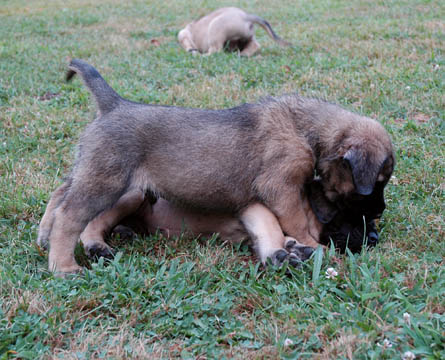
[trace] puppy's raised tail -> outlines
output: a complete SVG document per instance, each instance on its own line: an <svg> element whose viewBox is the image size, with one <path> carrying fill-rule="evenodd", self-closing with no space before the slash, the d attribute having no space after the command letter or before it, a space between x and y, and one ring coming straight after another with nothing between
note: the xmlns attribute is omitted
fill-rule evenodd
<svg viewBox="0 0 445 360"><path fill-rule="evenodd" d="M272 39L280 45L283 46L291 46L292 44L284 40L277 35L274 31L269 23L264 19L256 15L248 14L248 19L254 23L260 25L268 34Z"/></svg>
<svg viewBox="0 0 445 360"><path fill-rule="evenodd" d="M67 82L71 80L75 74L80 75L85 84L94 97L98 107L100 115L104 115L110 112L117 107L120 103L124 101L108 84L94 67L82 60L78 59L72 59L68 67L70 69L67 71L66 78Z"/></svg>

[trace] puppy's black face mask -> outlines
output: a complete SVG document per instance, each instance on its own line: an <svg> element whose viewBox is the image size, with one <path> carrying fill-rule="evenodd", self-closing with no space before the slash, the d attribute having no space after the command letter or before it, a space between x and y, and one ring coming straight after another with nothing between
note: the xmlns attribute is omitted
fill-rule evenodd
<svg viewBox="0 0 445 360"><path fill-rule="evenodd" d="M336 208L342 213L345 218L353 222L364 216L368 219L379 219L386 207L384 196L384 187L386 184L382 182L377 182L371 194L367 195L353 194L345 198L339 198L335 203Z"/></svg>
<svg viewBox="0 0 445 360"><path fill-rule="evenodd" d="M236 40L228 40L224 45L224 50L228 52L243 51L246 46L249 42L249 40L247 39L240 39Z"/></svg>
<svg viewBox="0 0 445 360"><path fill-rule="evenodd" d="M375 246L378 241L378 235L375 224L374 219L380 217L385 207L383 196L383 192L384 184L376 184L374 191L369 195L359 195L350 197L346 200L342 198L335 202L330 202L324 194L323 188L319 180L315 180L307 186L307 191L312 208L319 221L323 223L323 228L319 238L320 244L329 245L332 240L336 248L344 252L347 246L352 252L359 252L365 242L370 246Z"/></svg>
<svg viewBox="0 0 445 360"><path fill-rule="evenodd" d="M369 220L364 217L361 219L361 223L357 221L353 223L346 220L340 215L336 215L332 221L324 225L319 240L321 244L330 246L332 240L336 249L343 253L346 249L347 246L351 252L355 253L360 252L365 243L368 247L374 247L378 242L379 237L377 231L374 219Z"/></svg>
<svg viewBox="0 0 445 360"><path fill-rule="evenodd" d="M355 221L356 216L353 214L358 214L364 216L368 219L375 219L380 218L386 207L384 197L384 189L391 176L394 169L394 159L393 155L389 156L381 163L369 160L369 154L365 153L357 149L354 151L350 151L343 157L343 164L350 169L355 187L355 193L349 194L345 194L335 200L335 204L339 211L343 213L348 219L352 216L351 221Z"/></svg>

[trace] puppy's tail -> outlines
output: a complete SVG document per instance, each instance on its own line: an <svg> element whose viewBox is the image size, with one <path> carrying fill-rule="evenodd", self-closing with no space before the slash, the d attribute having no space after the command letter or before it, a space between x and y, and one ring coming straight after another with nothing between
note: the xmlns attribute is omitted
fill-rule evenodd
<svg viewBox="0 0 445 360"><path fill-rule="evenodd" d="M258 16L250 14L248 14L248 20L254 23L259 25L267 32L270 37L280 45L283 46L291 46L291 43L288 42L279 37L274 31L269 23L264 19Z"/></svg>
<svg viewBox="0 0 445 360"><path fill-rule="evenodd" d="M70 81L73 77L76 74L80 75L85 84L95 98L99 111L99 115L104 115L110 112L120 104L124 100L111 88L94 67L82 60L78 59L73 59L68 66L69 69L66 75L66 80Z"/></svg>

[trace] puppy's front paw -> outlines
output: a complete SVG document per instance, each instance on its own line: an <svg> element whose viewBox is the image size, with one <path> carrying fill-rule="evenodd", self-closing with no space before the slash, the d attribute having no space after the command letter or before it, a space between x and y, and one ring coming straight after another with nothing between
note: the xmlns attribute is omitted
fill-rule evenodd
<svg viewBox="0 0 445 360"><path fill-rule="evenodd" d="M91 243L93 244L84 245L84 249L87 256L91 259L97 259L101 257L109 259L112 259L114 256L114 252L111 247L110 247L104 243Z"/></svg>
<svg viewBox="0 0 445 360"><path fill-rule="evenodd" d="M277 266L281 266L287 261L291 266L296 267L300 265L301 264L301 260L299 259L297 255L289 252L284 249L280 249L276 251L270 256L270 260L272 264Z"/></svg>
<svg viewBox="0 0 445 360"><path fill-rule="evenodd" d="M310 258L310 257L315 250L314 248L307 246L302 245L298 243L295 239L291 238L287 238L285 245L286 250L290 253L295 255L300 261L304 261Z"/></svg>

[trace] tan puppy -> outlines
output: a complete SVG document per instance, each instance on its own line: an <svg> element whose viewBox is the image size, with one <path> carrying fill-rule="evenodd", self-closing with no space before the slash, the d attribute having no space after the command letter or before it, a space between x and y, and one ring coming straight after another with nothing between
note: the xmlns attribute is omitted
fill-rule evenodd
<svg viewBox="0 0 445 360"><path fill-rule="evenodd" d="M269 258L274 265L281 265L284 260L288 260L290 264L295 266L301 261L308 260L314 249L300 244L293 238L284 235L274 214L263 205L258 203L251 204L243 210L241 216L243 223L237 218L226 213L203 213L197 210L185 209L175 206L160 197L153 205L147 202L141 204L138 200L130 196L121 198L112 208L101 213L90 222L79 237L88 256L92 258L100 256L111 257L113 252L110 246L105 242L105 238L117 225L122 224L141 234L154 234L158 231L168 237L181 235L190 237L205 236L209 237L218 232L222 240L234 243L238 243L249 239L263 265ZM37 241L39 246L46 248L48 243L40 237L51 224L51 218L55 209L55 204L61 201L67 189L65 183L54 192L40 225L39 234ZM314 226L318 228L322 226L313 214L307 214L311 218ZM280 251L284 247L287 251ZM133 210L140 205L139 209ZM271 257L271 253L276 255Z"/></svg>
<svg viewBox="0 0 445 360"><path fill-rule="evenodd" d="M272 212L263 205L258 203L249 205L242 213L243 223L235 217L220 213L203 213L196 210L184 209L174 205L159 197L156 203L150 206L143 206L135 213L119 222L140 234L154 234L159 231L163 236L169 237L182 235L191 238L201 236L209 237L217 233L222 240L232 243L239 243L251 239L251 244L260 260L264 265L269 258L273 264L278 265L282 264L284 260L288 260L290 264L294 266L310 257L314 248L301 245L293 238L284 236L277 219ZM104 242L104 237L111 232L120 217L116 211L106 211L90 222L80 237L84 248L88 250L88 255L99 254L91 248L101 243L101 249L108 248L109 252L101 255L111 256L113 250ZM272 259L269 254L276 254ZM286 250L283 252L283 243Z"/></svg>
<svg viewBox="0 0 445 360"><path fill-rule="evenodd" d="M265 264L268 254L280 248L283 243L283 234L280 226L276 218L270 210L260 204L253 204L244 210L244 225L236 218L227 214L203 212L179 207L163 199L159 198L153 206L142 206L133 214L123 219L117 212L117 207L103 213L90 222L81 235L81 240L85 248L91 252L90 242L94 239L95 245L100 242L104 248L111 250L103 240L113 229L119 223L140 234L149 235L159 232L165 237L178 236L195 237L202 236L209 237L216 233L224 241L232 243L238 243L249 239L261 261ZM347 245L352 252L359 252L365 242L370 246L375 246L378 240L378 236L373 219L366 219L365 213L367 208L377 206L380 212L383 204L374 201L373 197L369 196L356 202L350 202L347 207L337 208L332 211L336 206L328 201L324 195L319 180L315 180L305 187L312 205L307 217L311 219L311 226L321 230L320 241L328 246L332 240L337 248L344 252ZM298 256L291 259L295 261L304 260L311 255L312 249L299 246L293 238L288 237L284 243L286 249ZM128 229L124 230L128 235Z"/></svg>
<svg viewBox="0 0 445 360"><path fill-rule="evenodd" d="M81 270L74 258L74 249L80 235L88 224L101 213L114 210L123 217L132 214L144 204L154 204L160 196L182 207L229 214L238 217L249 232L250 213L245 211L252 204L261 203L276 216L284 233L298 240L300 244L313 247L318 246L319 230L311 225L309 200L304 190L305 184L313 180L315 170L321 178L321 186L328 200L340 205L369 195L378 206L370 207L367 217L371 219L379 217L384 208L383 189L393 170L394 159L391 141L383 127L376 121L347 111L335 105L318 100L292 95L266 99L258 104L245 104L231 109L211 110L149 105L131 102L122 98L112 89L92 66L80 60L73 60L70 65L69 79L78 72L94 96L99 108L99 115L87 128L81 138L74 167L63 185L53 195L39 231L39 243L43 244L50 240L49 269L62 273ZM268 247L267 257L280 260L285 246L283 237L280 250L272 251L276 245ZM88 243L91 248L101 248L101 244Z"/></svg>
<svg viewBox="0 0 445 360"><path fill-rule="evenodd" d="M208 55L222 50L225 48L230 51L239 50L241 55L250 56L254 54L260 47L259 43L255 40L254 24L260 25L269 35L274 41L283 46L291 45L277 36L267 21L255 15L249 14L238 8L232 7L219 9L189 24L178 33L178 40L180 44L186 51L197 52Z"/></svg>

